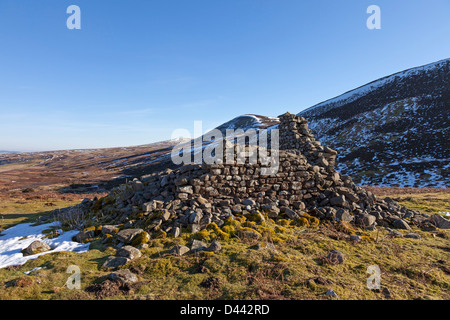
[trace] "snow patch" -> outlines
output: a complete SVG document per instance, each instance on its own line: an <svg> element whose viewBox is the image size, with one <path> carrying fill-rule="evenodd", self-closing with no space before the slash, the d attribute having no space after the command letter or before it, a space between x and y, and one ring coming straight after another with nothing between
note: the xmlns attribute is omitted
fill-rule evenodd
<svg viewBox="0 0 450 320"><path fill-rule="evenodd" d="M80 231L74 230L63 232L60 229L61 235L52 239L43 239L45 235L43 233L44 230L60 226L57 222L53 223L38 225L34 225L30 223L26 223L20 224L3 231L0 235L0 268L17 265L22 265L29 260L35 259L42 255L54 252L67 251L85 252L89 250L89 244L83 244L72 241L72 237ZM24 256L21 252L21 250L27 248L30 244L37 240L44 242L50 246L52 250L34 255Z"/></svg>

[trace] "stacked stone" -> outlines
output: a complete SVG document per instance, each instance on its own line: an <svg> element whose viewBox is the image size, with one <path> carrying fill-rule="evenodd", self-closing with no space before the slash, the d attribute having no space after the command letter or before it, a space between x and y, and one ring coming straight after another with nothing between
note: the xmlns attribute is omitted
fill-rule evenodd
<svg viewBox="0 0 450 320"><path fill-rule="evenodd" d="M334 169L337 152L328 147L322 146L320 142L315 139L311 130L309 129L307 120L304 118L294 114L286 113L280 116L279 115L280 123L279 127L280 133L280 150L286 150L297 149L312 163L326 168L330 173Z"/></svg>
<svg viewBox="0 0 450 320"><path fill-rule="evenodd" d="M260 158L253 164L247 156L242 164L237 161L241 152L254 152L265 151L254 147L234 145L234 161L214 164L186 165L176 170L168 169L160 173L142 177L113 190L108 200L101 199L90 207L100 208L99 216L108 216L112 222L133 226L131 217L140 216L147 221L153 219L147 227L148 232L160 230L178 235L182 227L189 227L192 232L197 232L212 222L222 226L226 217L258 211L267 212L270 218L275 219L282 213L295 220L305 212L316 218L352 222L369 229L377 225L410 228L405 218L418 224L424 222L427 217L423 214L400 206L393 201L378 200L373 194L355 185L350 177L340 175L334 168L336 152L319 144L313 137L304 118L288 113L280 116L280 145L282 150L277 153L273 152L271 156L278 155L279 163L278 172L272 175L262 174L262 170L270 167L274 163L262 163Z"/></svg>

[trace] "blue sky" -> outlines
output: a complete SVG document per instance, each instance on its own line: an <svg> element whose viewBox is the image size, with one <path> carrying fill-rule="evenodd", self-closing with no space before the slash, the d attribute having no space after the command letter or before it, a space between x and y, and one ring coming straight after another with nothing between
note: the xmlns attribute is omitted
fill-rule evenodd
<svg viewBox="0 0 450 320"><path fill-rule="evenodd" d="M378 78L406 69L450 57L450 0L370 0L346 1L324 0L307 1L293 0L192 0L103 1L99 0L0 0L0 149L26 151L139 145L169 139L174 129L183 128L193 131L194 120L202 120L205 131L239 115L249 113L276 116L286 111L297 112ZM381 8L382 30L368 30L366 8L373 3ZM81 30L70 30L66 28L67 7L73 4L81 8Z"/></svg>

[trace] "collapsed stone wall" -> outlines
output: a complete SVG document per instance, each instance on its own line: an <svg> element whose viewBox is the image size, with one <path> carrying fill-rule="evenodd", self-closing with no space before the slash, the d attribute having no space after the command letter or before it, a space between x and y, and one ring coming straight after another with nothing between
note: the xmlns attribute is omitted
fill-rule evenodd
<svg viewBox="0 0 450 320"><path fill-rule="evenodd" d="M95 210L105 223L124 223L131 227L136 219L145 220L147 232L173 232L177 237L182 227L187 227L193 232L198 232L213 222L220 228L226 219L238 215L247 215L253 212L262 212L272 219L280 217L296 220L305 216L323 220L351 222L368 229L372 229L378 225L409 229L408 221L420 224L428 217L417 212L400 206L393 201L379 200L371 193L355 185L350 177L341 175L333 168L337 153L314 139L305 119L292 114L287 113L280 116L279 133L280 137L279 168L275 175L264 175L260 173L269 164L253 163L247 158L244 163L201 165L186 165L176 170L167 169L163 172L143 177L114 189L109 196L87 205L90 210ZM239 153L250 147L235 145L235 161Z"/></svg>
<svg viewBox="0 0 450 320"><path fill-rule="evenodd" d="M291 150L293 149L298 150L312 163L324 167L330 171L334 169L337 152L328 147L322 146L320 142L314 138L312 131L308 128L308 121L303 117L298 116L294 114L286 113L278 117L280 120L279 128L280 132L280 150Z"/></svg>

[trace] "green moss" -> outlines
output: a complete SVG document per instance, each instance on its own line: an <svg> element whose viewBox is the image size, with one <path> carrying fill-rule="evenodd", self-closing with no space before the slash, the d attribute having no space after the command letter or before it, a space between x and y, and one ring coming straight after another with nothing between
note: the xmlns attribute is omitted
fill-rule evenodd
<svg viewBox="0 0 450 320"><path fill-rule="evenodd" d="M304 217L301 217L297 219L297 223L299 226L303 226L308 227L310 226L309 220L308 219Z"/></svg>
<svg viewBox="0 0 450 320"><path fill-rule="evenodd" d="M350 235L354 235L356 234L356 230L349 222L345 221L339 221L336 225L336 230L337 230L346 234Z"/></svg>
<svg viewBox="0 0 450 320"><path fill-rule="evenodd" d="M206 241L210 241L210 233L207 229L203 229L198 232L194 234L194 238L195 238L199 240Z"/></svg>
<svg viewBox="0 0 450 320"><path fill-rule="evenodd" d="M248 220L244 222L240 225L244 228L251 228L256 230L258 228L257 224L253 221L250 221Z"/></svg>
<svg viewBox="0 0 450 320"><path fill-rule="evenodd" d="M275 254L272 258L273 261L278 262L284 262L288 261L288 259L279 254Z"/></svg>
<svg viewBox="0 0 450 320"><path fill-rule="evenodd" d="M318 227L320 222L318 218L314 217L310 217L309 219L309 223L310 227L314 228Z"/></svg>
<svg viewBox="0 0 450 320"><path fill-rule="evenodd" d="M276 233L286 233L287 229L279 226L275 226L274 230L275 230Z"/></svg>
<svg viewBox="0 0 450 320"><path fill-rule="evenodd" d="M278 219L276 223L282 226L289 226L292 222L292 220L282 219Z"/></svg>
<svg viewBox="0 0 450 320"><path fill-rule="evenodd" d="M140 245L145 244L149 242L150 238L149 234L146 232L144 231L142 232L136 236L134 238L132 242L132 246L136 247Z"/></svg>
<svg viewBox="0 0 450 320"><path fill-rule="evenodd" d="M364 235L360 237L362 238L361 239L364 241L371 242L375 242L376 239L374 238L376 237Z"/></svg>
<svg viewBox="0 0 450 320"><path fill-rule="evenodd" d="M228 233L226 234L232 235L235 231L236 230L233 226L229 225L226 225L222 227L223 232Z"/></svg>
<svg viewBox="0 0 450 320"><path fill-rule="evenodd" d="M165 231L161 230L157 231L154 235L154 238L157 239L165 239L167 237L167 233Z"/></svg>
<svg viewBox="0 0 450 320"><path fill-rule="evenodd" d="M260 239L262 236L259 232L254 229L246 227L241 227L238 231L240 236L244 238L251 239Z"/></svg>
<svg viewBox="0 0 450 320"><path fill-rule="evenodd" d="M260 211L256 211L251 213L246 216L247 220L258 223L261 223L265 221L264 215L259 212Z"/></svg>
<svg viewBox="0 0 450 320"><path fill-rule="evenodd" d="M114 238L113 235L109 234L105 234L103 238L104 242L110 244L111 244Z"/></svg>

